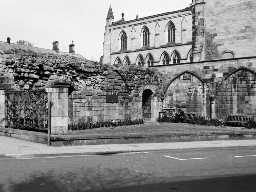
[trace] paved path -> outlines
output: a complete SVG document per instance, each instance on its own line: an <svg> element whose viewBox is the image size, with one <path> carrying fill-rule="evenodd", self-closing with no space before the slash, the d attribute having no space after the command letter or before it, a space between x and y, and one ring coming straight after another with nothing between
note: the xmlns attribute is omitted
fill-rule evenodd
<svg viewBox="0 0 256 192"><path fill-rule="evenodd" d="M256 140L233 140L211 141L185 142L163 143L157 143L135 144L122 144L100 145L95 145L73 146L53 147L42 144L34 143L13 138L6 137L0 136L0 155L5 156L13 156L36 155L64 154L91 154L114 153L130 152L149 151L161 150L180 149L185 149L208 148L218 148L231 147L256 146Z"/></svg>

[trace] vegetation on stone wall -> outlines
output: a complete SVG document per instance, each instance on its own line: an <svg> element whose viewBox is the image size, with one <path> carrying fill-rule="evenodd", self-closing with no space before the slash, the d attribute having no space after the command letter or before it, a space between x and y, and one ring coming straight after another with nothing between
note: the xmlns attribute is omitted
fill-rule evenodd
<svg viewBox="0 0 256 192"><path fill-rule="evenodd" d="M212 34L208 32L205 32L205 60L212 60L217 59L219 58L219 54L218 47L219 46L214 40L217 35L218 34Z"/></svg>
<svg viewBox="0 0 256 192"><path fill-rule="evenodd" d="M51 82L60 80L71 83L77 91L88 91L106 94L118 94L120 99L123 103L131 101L131 99L139 95L140 88L146 85L155 85L161 88L162 78L161 74L152 69L148 69L138 66L133 65L127 66L123 66L117 69L113 66L99 64L88 60L78 55L72 55L60 53L56 53L52 50L42 49L31 46L12 44L0 43L0 49L4 56L1 67L6 68L6 72L12 75L14 80L14 88L19 89L35 89L44 87ZM161 95L159 90L156 94Z"/></svg>
<svg viewBox="0 0 256 192"><path fill-rule="evenodd" d="M9 44L0 42L0 65L1 69L0 70L10 74L13 76L16 89L32 89L41 88L45 86L50 79L64 79L67 81L74 82L74 86L79 87L82 83L87 84L87 79L97 75L101 72L100 66L97 62L90 61L79 55L73 54L61 53L57 53L51 50L44 49L38 48L31 46L22 45L18 44Z"/></svg>
<svg viewBox="0 0 256 192"><path fill-rule="evenodd" d="M25 54L21 55L14 54L16 55L9 55L5 62L5 66L7 66L9 70L8 71L13 74L15 83L21 89L31 89L45 86L51 77L51 76L64 77L70 81L78 83L81 79L85 79L90 76L96 75L99 70L99 66L82 58L72 56L64 55L37 54L29 55L31 54Z"/></svg>

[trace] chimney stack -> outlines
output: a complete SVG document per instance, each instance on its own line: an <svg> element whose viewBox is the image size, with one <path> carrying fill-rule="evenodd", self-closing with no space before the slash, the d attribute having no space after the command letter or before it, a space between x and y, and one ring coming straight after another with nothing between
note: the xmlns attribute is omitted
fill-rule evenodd
<svg viewBox="0 0 256 192"><path fill-rule="evenodd" d="M58 52L59 52L59 42L57 41L55 41L51 44L53 44L53 46L52 50Z"/></svg>
<svg viewBox="0 0 256 192"><path fill-rule="evenodd" d="M69 53L71 54L75 54L75 45L73 41L72 42L69 46Z"/></svg>
<svg viewBox="0 0 256 192"><path fill-rule="evenodd" d="M11 42L11 38L9 37L7 37L7 43L10 44Z"/></svg>

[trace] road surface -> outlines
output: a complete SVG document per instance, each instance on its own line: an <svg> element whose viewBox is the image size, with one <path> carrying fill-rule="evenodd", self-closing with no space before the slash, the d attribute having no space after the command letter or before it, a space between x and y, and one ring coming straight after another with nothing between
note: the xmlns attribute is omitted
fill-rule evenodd
<svg viewBox="0 0 256 192"><path fill-rule="evenodd" d="M107 191L133 191L144 191L151 192L170 191L181 192L200 191L219 191L245 192L256 191L256 149L253 147L236 147L234 148L223 148L173 150L141 152L100 155L70 155L32 156L0 157L0 191L21 192L38 192L51 191L58 192Z"/></svg>

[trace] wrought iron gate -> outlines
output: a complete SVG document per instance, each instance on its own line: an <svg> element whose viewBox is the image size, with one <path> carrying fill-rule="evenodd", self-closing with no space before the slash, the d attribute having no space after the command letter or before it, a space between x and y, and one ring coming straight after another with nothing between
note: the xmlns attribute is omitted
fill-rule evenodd
<svg viewBox="0 0 256 192"><path fill-rule="evenodd" d="M5 107L6 115L6 126L10 128L26 130L44 132L48 132L48 99L46 91L42 90L37 90L35 91L6 91Z"/></svg>

